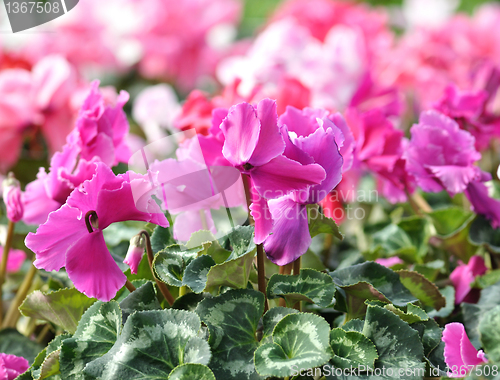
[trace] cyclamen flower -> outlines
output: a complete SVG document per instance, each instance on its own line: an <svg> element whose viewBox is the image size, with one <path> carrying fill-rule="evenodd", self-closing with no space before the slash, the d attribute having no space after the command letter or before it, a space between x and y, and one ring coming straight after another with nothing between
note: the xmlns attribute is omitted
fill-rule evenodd
<svg viewBox="0 0 500 380"><path fill-rule="evenodd" d="M21 199L21 194L20 183L14 177L13 173L9 173L9 175L7 179L3 181L3 198L6 208L7 212L7 216L9 220L15 223L19 222L23 216L24 208Z"/></svg>
<svg viewBox="0 0 500 380"><path fill-rule="evenodd" d="M492 176L473 164L480 159L481 155L475 148L475 138L468 132L460 129L455 121L436 111L428 111L421 114L419 124L414 125L411 129L411 139L405 152L406 164L406 170L415 177L417 183L424 191L435 192L445 190L452 196L458 193L465 192L475 212L483 215L489 219L495 228L500 226L500 201L490 198L486 187L482 182L490 180Z"/></svg>
<svg viewBox="0 0 500 380"><path fill-rule="evenodd" d="M135 178L131 172L115 176L109 167L102 163L97 163L95 173L91 180L85 181L80 188L74 190L68 198L66 204L56 211L50 214L47 221L34 233L29 233L24 243L36 254L35 267L51 271L65 267L69 277L77 289L88 296L104 301L109 301L126 282L126 278L113 259L106 246L102 231L112 223L130 220L150 222L167 227L168 221L150 195L154 192L149 181L140 176Z"/></svg>
<svg viewBox="0 0 500 380"><path fill-rule="evenodd" d="M13 249L11 248L9 252L6 269L7 273L15 273L19 271L22 265L26 258L26 254L23 250ZM0 252L3 252L3 246L0 245ZM0 257L0 264L2 260Z"/></svg>
<svg viewBox="0 0 500 380"><path fill-rule="evenodd" d="M454 270L450 275L450 279L452 282L455 289L455 304L459 304L463 302L476 302L480 294L474 294L471 285L474 281L476 276L482 275L487 271L487 267L485 266L484 259L480 256L473 256L466 265L462 263L457 267Z"/></svg>
<svg viewBox="0 0 500 380"><path fill-rule="evenodd" d="M256 109L249 103L241 103L230 108L229 113L220 126L225 138L222 153L227 160L243 174L250 176L253 183L259 194L268 199L276 198L294 190L307 188L307 186L321 183L325 178L325 172L321 166L313 163L303 165L283 155L285 145L278 126L276 108L276 103L268 98L258 102Z"/></svg>
<svg viewBox="0 0 500 380"><path fill-rule="evenodd" d="M29 362L25 358L3 353L0 353L0 380L13 380L26 371L29 367Z"/></svg>
<svg viewBox="0 0 500 380"><path fill-rule="evenodd" d="M114 166L120 162L126 163L130 157L131 153L126 142L126 137L129 130L129 126L126 115L123 109L124 104L128 101L129 97L128 92L122 91L111 104L99 90L99 81L97 80L91 83L91 89L83 104L76 121L76 127L67 138L68 144L80 147L80 157L86 160L92 160L96 155L103 162L110 166Z"/></svg>
<svg viewBox="0 0 500 380"><path fill-rule="evenodd" d="M129 247L125 258L123 262L129 266L132 274L137 274L137 270L144 253L144 248L145 250L144 244L141 244L141 236L136 234L130 241Z"/></svg>
<svg viewBox="0 0 500 380"><path fill-rule="evenodd" d="M268 201L269 211L272 217L272 226L267 221L267 228L271 228L272 233L265 239L264 247L270 260L279 265L285 265L295 260L306 252L311 242L308 225L307 205L318 203L341 181L343 160L338 147L343 145L344 139L342 132L329 118L315 119L315 125L309 122L310 133L304 136L298 136L293 132L289 133L287 124L282 126L282 133L285 137L286 142L285 155L305 165L310 164L319 164L325 170L326 176L322 182L302 190L297 190L280 198ZM295 124L291 118L285 116L279 119L281 123L288 121L291 127L295 129L304 124ZM256 218L256 232L260 223L266 223L265 218ZM305 116L314 110L303 110L303 116ZM256 213L257 209L252 205L252 213Z"/></svg>
<svg viewBox="0 0 500 380"><path fill-rule="evenodd" d="M487 362L483 350L477 351L470 341L465 331L463 324L454 322L456 323L450 323L445 326L442 337L442 341L445 343L444 354L445 363L452 370L446 375L449 377L463 377L471 370L471 366L479 365Z"/></svg>

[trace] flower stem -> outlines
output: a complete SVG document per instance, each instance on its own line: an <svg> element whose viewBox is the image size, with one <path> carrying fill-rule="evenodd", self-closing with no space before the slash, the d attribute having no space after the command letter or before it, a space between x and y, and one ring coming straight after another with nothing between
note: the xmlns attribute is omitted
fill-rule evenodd
<svg viewBox="0 0 500 380"><path fill-rule="evenodd" d="M265 298L264 314L269 308L266 292L265 264L265 255L264 250L262 244L257 244L257 261L258 283L258 289L263 293ZM250 212L250 207L252 203L251 195L250 190L251 180L248 175L242 175L243 179L244 187L248 210L248 214L250 225L255 226L255 221L252 216Z"/></svg>
<svg viewBox="0 0 500 380"><path fill-rule="evenodd" d="M146 249L149 265L154 279L160 291L171 307L175 300L165 283L161 282L156 276L154 272L153 265L153 261L154 257L151 245L150 237L148 231L142 230L139 234L145 238L146 242Z"/></svg>
<svg viewBox="0 0 500 380"><path fill-rule="evenodd" d="M186 293L187 295L188 289L187 291L187 286L184 285L179 288L179 297L184 296Z"/></svg>
<svg viewBox="0 0 500 380"><path fill-rule="evenodd" d="M37 268L32 264L18 291L7 312L1 328L11 327L15 327L15 326L20 315L18 308L26 297L31 287L34 278L37 271Z"/></svg>
<svg viewBox="0 0 500 380"><path fill-rule="evenodd" d="M12 244L12 240L14 235L14 231L15 223L9 220L7 234L6 241L5 245L3 249L2 259L0 265L0 325L2 324L3 316L3 296L2 287L5 280L7 263L10 250Z"/></svg>
<svg viewBox="0 0 500 380"><path fill-rule="evenodd" d="M131 293L136 290L136 287L130 282L131 281L127 279L125 285L125 286Z"/></svg>

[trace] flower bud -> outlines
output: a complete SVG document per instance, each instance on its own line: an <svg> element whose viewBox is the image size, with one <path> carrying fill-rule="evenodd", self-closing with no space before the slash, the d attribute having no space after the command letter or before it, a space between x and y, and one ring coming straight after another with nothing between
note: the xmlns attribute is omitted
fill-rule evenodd
<svg viewBox="0 0 500 380"><path fill-rule="evenodd" d="M23 204L21 198L21 190L19 181L14 177L13 173L9 173L8 177L3 181L3 199L6 206L7 216L9 220L15 223L21 220L23 216L24 210Z"/></svg>
<svg viewBox="0 0 500 380"><path fill-rule="evenodd" d="M132 274L137 274L137 270L140 262L144 253L144 245L140 235L135 235L130 241L130 245L123 263L129 265Z"/></svg>

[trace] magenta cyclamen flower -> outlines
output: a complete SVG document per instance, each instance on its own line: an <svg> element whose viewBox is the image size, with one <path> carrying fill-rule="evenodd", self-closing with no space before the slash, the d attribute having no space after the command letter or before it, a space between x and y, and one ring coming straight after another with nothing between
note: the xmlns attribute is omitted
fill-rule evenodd
<svg viewBox="0 0 500 380"><path fill-rule="evenodd" d="M450 275L450 279L452 282L455 289L455 303L458 304L465 302L476 303L480 293L474 294L471 284L474 282L476 276L482 275L487 271L487 267L485 266L484 259L480 256L472 256L467 264L461 263Z"/></svg>
<svg viewBox="0 0 500 380"><path fill-rule="evenodd" d="M126 115L123 109L124 104L128 101L129 97L127 92L121 91L114 102L110 103L99 90L99 81L95 80L91 85L91 89L83 104L76 121L76 127L67 138L69 144L78 146L81 150L80 154L81 158L90 161L96 156L103 162L110 166L113 166L120 162L127 162L131 154L126 142L126 137L129 130L129 126Z"/></svg>
<svg viewBox="0 0 500 380"><path fill-rule="evenodd" d="M474 348L467 335L464 326L460 323L450 323L445 326L442 337L442 341L445 343L444 354L444 358L449 370L447 377L464 377L471 370L471 366L479 365L487 362L484 352L482 350L478 351Z"/></svg>
<svg viewBox="0 0 500 380"><path fill-rule="evenodd" d="M154 192L149 181L141 176L133 177L134 173L129 172L121 175L115 176L109 167L102 163L97 163L95 175L71 193L66 202L60 209L50 214L47 221L34 233L29 233L24 243L36 254L35 267L51 271L65 267L69 277L77 289L88 296L104 301L109 301L126 282L126 278L113 259L106 246L102 231L112 223L129 220L145 221L168 227L168 221L150 195Z"/></svg>
<svg viewBox="0 0 500 380"><path fill-rule="evenodd" d="M13 249L11 248L9 252L6 269L7 273L14 273L19 271L22 265L26 258L26 254L23 250ZM0 252L3 252L3 246L0 245ZM2 260L0 257L0 262L1 264Z"/></svg>
<svg viewBox="0 0 500 380"><path fill-rule="evenodd" d="M468 132L460 129L457 123L448 117L436 111L428 111L421 113L419 123L411 127L411 139L405 153L407 171L414 175L419 186L425 191L438 192L444 189L452 196L465 191L469 183L480 180L482 175L481 170L473 164L482 157L474 148L475 141L472 135Z"/></svg>
<svg viewBox="0 0 500 380"><path fill-rule="evenodd" d="M25 372L29 367L29 362L25 358L3 353L0 353L0 380L13 380L21 374Z"/></svg>
<svg viewBox="0 0 500 380"><path fill-rule="evenodd" d="M325 117L314 120L316 125L311 128L311 134L304 136L298 136L293 132L289 133L286 125L282 125L282 132L285 137L286 143L285 155L305 165L315 163L320 165L325 171L327 177L319 184L310 186L303 190L298 190L277 199L269 200L269 210L272 217L272 233L265 239L264 246L270 260L279 265L285 265L293 261L306 252L311 242L308 225L307 205L318 203L341 181L343 160L338 147L345 140L342 131L329 119ZM256 217L256 225L260 224ZM252 212L256 211L252 206ZM287 121L292 125L291 120Z"/></svg>
<svg viewBox="0 0 500 380"><path fill-rule="evenodd" d="M278 126L276 102L269 99L264 99L259 102L256 108L247 103L241 103L230 108L228 115L222 122L221 127L225 140L222 151L225 158L242 173L250 176L255 187L260 195L268 199L276 198L284 195L293 190L304 189L309 185L317 184L325 179L325 172L321 166L316 164L303 165L298 162L284 156L285 145Z"/></svg>

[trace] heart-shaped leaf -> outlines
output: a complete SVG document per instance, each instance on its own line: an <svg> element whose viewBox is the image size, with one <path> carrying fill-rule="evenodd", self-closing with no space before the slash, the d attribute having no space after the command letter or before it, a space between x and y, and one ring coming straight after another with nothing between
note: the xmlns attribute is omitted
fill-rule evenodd
<svg viewBox="0 0 500 380"><path fill-rule="evenodd" d="M328 274L322 273L312 269L301 269L299 276L291 275L286 275L274 274L270 279L267 286L267 292L268 298L274 298L281 297L286 300L288 306L292 306L298 301L304 301L316 303L318 306L327 307L332 303L335 292L335 286L332 279Z"/></svg>
<svg viewBox="0 0 500 380"><path fill-rule="evenodd" d="M335 328L330 331L330 344L334 354L333 358L329 362L339 368L348 368L362 366L366 368L374 368L374 362L378 357L377 351L374 344L360 332L354 331L345 331L340 328Z"/></svg>
<svg viewBox="0 0 500 380"><path fill-rule="evenodd" d="M108 379L151 378L167 378L171 371L179 365L189 362L207 365L210 360L210 349L207 342L198 336L201 326L200 318L194 313L182 310L168 309L169 310L136 312L127 319L122 332L113 346L105 355L89 363L85 368L85 373L92 378Z"/></svg>
<svg viewBox="0 0 500 380"><path fill-rule="evenodd" d="M314 314L298 313L285 316L275 327L272 334L273 342L264 344L255 351L255 367L258 373L263 376L275 376L280 377L291 376L294 372L294 366L305 369L320 366L326 363L332 356L332 351L329 342L329 324L322 318Z"/></svg>
<svg viewBox="0 0 500 380"><path fill-rule="evenodd" d="M424 276L414 271L400 270L396 272L399 274L401 283L417 298L425 305L433 307L436 311L446 306L446 300L435 285L424 277Z"/></svg>
<svg viewBox="0 0 500 380"><path fill-rule="evenodd" d="M99 301L90 307L81 318L77 330L72 338L67 339L62 342L60 358L60 370L65 379L72 380L81 380L85 379L83 371L87 364L107 353L115 343L122 327L122 312L117 302L113 301L105 303Z"/></svg>
<svg viewBox="0 0 500 380"><path fill-rule="evenodd" d="M375 344L379 357L375 362L375 368L385 368L385 373L388 374L387 379L394 378L394 375L390 376L387 370L392 369L392 374L399 374L399 370L402 369L410 375L404 378L413 379L422 379L425 373L425 366L423 360L423 347L417 331L413 329L405 322L391 312L378 306L369 305L366 314L365 324L363 330L363 334Z"/></svg>
<svg viewBox="0 0 500 380"><path fill-rule="evenodd" d="M160 310L161 306L157 298L155 291L154 286L152 282L148 281L143 285L139 287L120 302L120 306L122 313L124 322L128 317L129 315L136 311L156 310Z"/></svg>
<svg viewBox="0 0 500 380"><path fill-rule="evenodd" d="M174 369L169 375L168 380L216 380L213 373L207 366L200 364L187 363L179 366Z"/></svg>
<svg viewBox="0 0 500 380"><path fill-rule="evenodd" d="M216 297L204 300L198 305L196 312L207 326L210 332L209 341L213 356L209 366L217 378L231 380L245 379L254 380L261 378L255 370L253 356L259 344L256 338L256 332L264 307L264 295L259 291L238 289L239 290L230 290Z"/></svg>
<svg viewBox="0 0 500 380"><path fill-rule="evenodd" d="M308 220L309 226L309 232L312 238L313 237L321 233L331 234L340 240L343 240L343 236L340 231L335 221L331 218L326 217L319 209L319 207L316 203L312 205L307 205Z"/></svg>
<svg viewBox="0 0 500 380"><path fill-rule="evenodd" d="M480 340L485 351L488 356L488 360L491 360L493 362L500 362L500 332L499 328L500 324L500 306L496 306L496 307L486 313L482 318L479 324Z"/></svg>
<svg viewBox="0 0 500 380"><path fill-rule="evenodd" d="M261 344L266 343L272 342L272 333L277 323L287 315L292 314L298 313L300 311L293 309L282 307L273 307L264 314L263 321L263 336L260 342Z"/></svg>
<svg viewBox="0 0 500 380"><path fill-rule="evenodd" d="M53 323L72 333L76 332L77 325L84 311L93 304L96 300L87 297L73 288L70 289L67 288L47 293L43 293L37 290L27 296L19 309L24 316L45 320Z"/></svg>

